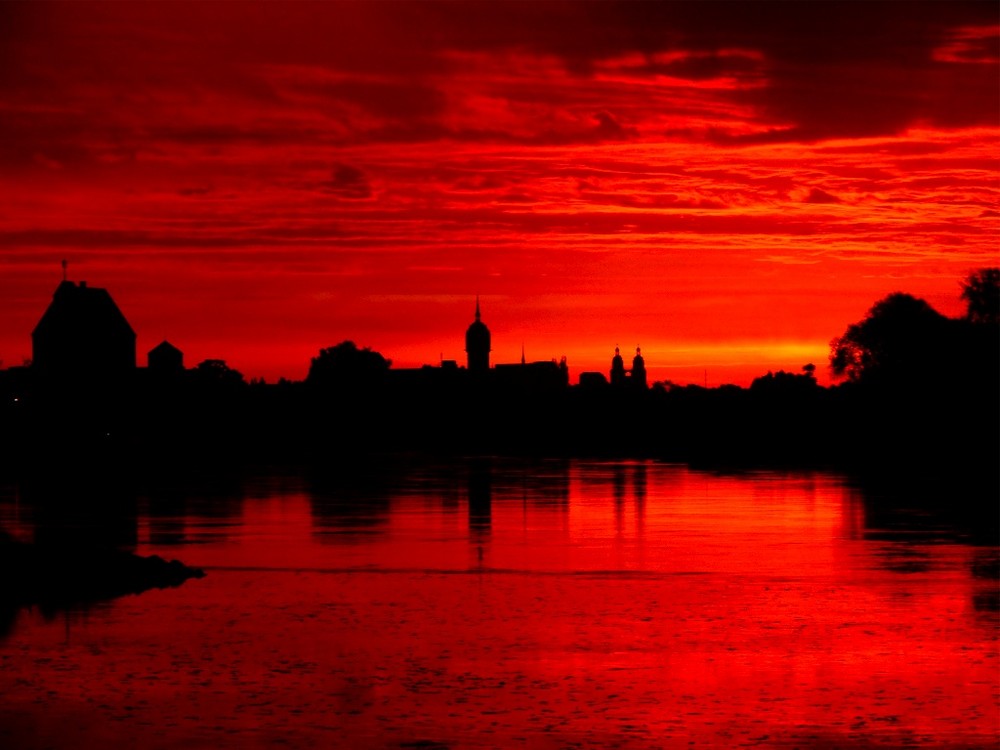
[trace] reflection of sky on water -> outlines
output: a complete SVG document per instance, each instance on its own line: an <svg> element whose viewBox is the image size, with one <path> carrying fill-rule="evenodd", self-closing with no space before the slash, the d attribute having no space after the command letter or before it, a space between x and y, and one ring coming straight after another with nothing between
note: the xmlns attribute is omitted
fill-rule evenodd
<svg viewBox="0 0 1000 750"><path fill-rule="evenodd" d="M53 537L99 527L103 537L208 569L208 578L171 590L126 597L50 624L27 612L0 648L0 689L13 698L0 712L0 740L76 721L91 740L99 736L98 719L115 715L120 736L139 738L142 722L176 724L147 746L233 737L260 742L281 732L293 742L321 742L333 736L361 747L436 741L450 747L524 744L658 746L691 738L704 744L979 745L996 735L997 551L993 544L970 544L968 527L921 508L873 508L869 496L832 475L762 472L726 476L647 462L525 461L496 458L405 467L373 463L342 470L261 473L208 482L195 478L107 494L116 501L100 511L43 498L38 489L4 487L0 496L1 525L19 537ZM49 690L55 718L49 726L31 705Z"/></svg>
<svg viewBox="0 0 1000 750"><path fill-rule="evenodd" d="M254 567L341 567L343 563L387 567L419 559L426 567L463 567L467 557L454 553L466 545L485 546L497 559L525 569L628 569L697 572L815 573L816 565L833 566L843 575L873 567L900 573L932 573L955 548L982 561L992 554L993 544L948 546L968 538L972 528L921 507L873 505L862 490L824 473L773 473L713 474L645 461L584 461L483 458L459 461L408 465L370 460L351 467L280 472L189 476L128 486L121 483L88 484L77 498L75 486L61 481L29 481L0 487L0 520L5 530L21 538L73 542L84 540L182 556L196 564L232 567L252 563ZM969 570L990 569L988 563L968 563Z"/></svg>

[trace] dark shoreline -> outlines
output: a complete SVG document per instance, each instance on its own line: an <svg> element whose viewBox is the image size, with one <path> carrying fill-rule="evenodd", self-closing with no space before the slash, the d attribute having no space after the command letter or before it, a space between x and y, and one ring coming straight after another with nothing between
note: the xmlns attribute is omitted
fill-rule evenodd
<svg viewBox="0 0 1000 750"><path fill-rule="evenodd" d="M193 578L202 578L205 574L202 570L190 567L176 560L167 561L157 555L141 556L125 550L82 542L74 544L18 541L0 530L0 635L8 632L19 610L37 607L43 617L50 618L62 612L131 594L139 594L149 590L176 587Z"/></svg>

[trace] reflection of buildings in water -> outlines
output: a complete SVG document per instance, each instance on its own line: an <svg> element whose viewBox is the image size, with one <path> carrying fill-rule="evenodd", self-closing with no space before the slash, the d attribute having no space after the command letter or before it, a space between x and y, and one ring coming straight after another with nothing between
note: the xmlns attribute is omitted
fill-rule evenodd
<svg viewBox="0 0 1000 750"><path fill-rule="evenodd" d="M974 549L970 564L970 568L974 583L973 600L973 607L976 612L985 614L995 617L1000 615L1000 549L993 547Z"/></svg>
<svg viewBox="0 0 1000 750"><path fill-rule="evenodd" d="M469 530L473 536L488 535L491 529L492 521L492 467L489 460L475 459L470 465L467 479L468 485Z"/></svg>
<svg viewBox="0 0 1000 750"><path fill-rule="evenodd" d="M112 600L154 589L178 586L189 578L203 576L202 572L151 555L140 546L190 542L182 533L159 534L146 500L141 500L134 480L118 475L72 471L43 477L33 476L19 483L12 539L0 539L4 561L18 572L16 584L5 588L0 601L0 638L10 633L21 610L36 610L44 620L63 617L68 640L71 625L87 617L89 612L110 606ZM8 516L4 509L0 538L7 532ZM182 530L186 513L181 513L179 520Z"/></svg>
<svg viewBox="0 0 1000 750"><path fill-rule="evenodd" d="M857 542L870 559L871 567L904 577L921 576L937 577L942 570L959 568L969 571L969 595L972 609L995 628L1000 614L1000 526L996 517L1000 509L992 492L979 493L981 489L927 484L904 479L891 484L880 482L855 483L843 486L842 521L846 538ZM963 498L958 506L948 501L957 495Z"/></svg>
<svg viewBox="0 0 1000 750"><path fill-rule="evenodd" d="M456 473L464 478L467 501L470 542L481 545L485 555L490 549L485 543L496 529L501 527L507 532L519 527L522 534L542 539L565 536L569 529L569 506L570 494L569 461L562 459L536 459L491 457L467 460Z"/></svg>
<svg viewBox="0 0 1000 750"><path fill-rule="evenodd" d="M570 493L569 462L565 460L535 460L483 457L422 463L418 467L402 465L395 470L383 468L381 478L367 476L369 470L309 476L308 487L313 525L319 535L381 532L387 524L396 499L403 501L425 498L425 502L449 514L461 510L467 514L467 528L481 538L490 533L497 521L498 508L503 507L503 519L512 507L543 510L548 517L554 511L564 518L568 513ZM542 528L552 528L552 521L541 521Z"/></svg>
<svg viewBox="0 0 1000 750"><path fill-rule="evenodd" d="M626 498L626 478L627 468L623 463L619 463L614 466L612 473L611 480L613 488L613 499L617 505L624 505Z"/></svg>
<svg viewBox="0 0 1000 750"><path fill-rule="evenodd" d="M647 466L646 462L640 461L633 465L633 493L635 506L636 518L637 535L641 538L644 534L646 515L646 503L648 487L648 483Z"/></svg>
<svg viewBox="0 0 1000 750"><path fill-rule="evenodd" d="M851 540L859 540L863 538L865 531L865 517L864 504L860 492L850 487L845 486L842 494L841 513L841 525L843 538Z"/></svg>
<svg viewBox="0 0 1000 750"><path fill-rule="evenodd" d="M457 483L450 482L443 483L440 490L441 506L443 510L449 513L455 513L460 509L462 497L461 486Z"/></svg>
<svg viewBox="0 0 1000 750"><path fill-rule="evenodd" d="M104 468L101 472L69 471L42 476L36 474L22 480L18 488L18 508L19 518L30 538L39 543L72 547L93 545L133 550L137 545L170 546L192 542L190 528L198 528L199 541L226 535L234 520L241 517L245 493L245 477L218 472L209 474L174 474L138 480Z"/></svg>
<svg viewBox="0 0 1000 750"><path fill-rule="evenodd" d="M612 503L616 536L620 537L625 534L629 516L628 511L631 501L636 534L641 536L644 532L649 479L648 460L618 461L612 463L580 464L578 472L578 477L586 493L593 493L600 497L610 497ZM657 478L665 476L661 472Z"/></svg>
<svg viewBox="0 0 1000 750"><path fill-rule="evenodd" d="M488 552L492 526L492 467L489 459L474 459L470 464L467 475L469 540L471 545L475 545L475 566L482 569L487 563L486 559Z"/></svg>
<svg viewBox="0 0 1000 750"><path fill-rule="evenodd" d="M624 464L619 463L614 466L612 474L612 483L613 493L616 537L620 538L624 534L625 526L626 479L626 468Z"/></svg>
<svg viewBox="0 0 1000 750"><path fill-rule="evenodd" d="M35 475L22 481L19 490L19 507L22 522L29 526L33 540L40 544L50 544L65 547L97 546L133 549L138 541L138 510L134 488L122 480L84 473L71 472L66 474L56 472L46 476Z"/></svg>
<svg viewBox="0 0 1000 750"><path fill-rule="evenodd" d="M489 459L472 459L466 466L466 474L470 531L481 533L491 530L499 515L505 524L518 517L523 528L530 527L541 534L566 527L570 497L569 462L564 460ZM516 508L521 510L515 517L511 512Z"/></svg>
<svg viewBox="0 0 1000 750"><path fill-rule="evenodd" d="M362 534L382 534L388 525L392 504L391 500L395 487L387 472L380 474L372 466L351 471L329 471L311 475L308 479L306 485L309 502L313 532L319 541L338 541L340 537Z"/></svg>
<svg viewBox="0 0 1000 750"><path fill-rule="evenodd" d="M547 459L532 461L513 461L506 465L499 465L495 460L492 475L491 490L494 498L501 502L514 501L540 508L550 508L567 511L570 497L569 462L561 459Z"/></svg>
<svg viewBox="0 0 1000 750"><path fill-rule="evenodd" d="M167 546L193 542L191 529L197 529L198 541L204 542L224 538L233 521L241 518L247 494L246 484L252 480L240 475L220 471L208 474L194 473L162 479L146 487L141 499L148 518L149 544Z"/></svg>
<svg viewBox="0 0 1000 750"><path fill-rule="evenodd" d="M189 541L187 534L188 529L187 520L188 516L186 506L182 501L176 504L165 504L158 502L150 501L146 507L147 511L148 539L150 545L157 546L172 546L184 544Z"/></svg>

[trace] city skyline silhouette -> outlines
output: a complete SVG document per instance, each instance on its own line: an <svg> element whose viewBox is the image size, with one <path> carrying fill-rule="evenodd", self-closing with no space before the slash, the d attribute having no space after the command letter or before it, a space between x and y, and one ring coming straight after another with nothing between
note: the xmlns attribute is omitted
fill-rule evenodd
<svg viewBox="0 0 1000 750"><path fill-rule="evenodd" d="M494 337L484 321L479 297L464 337L467 360L398 368L382 353L348 339L319 349L303 381L248 379L219 355L185 368L185 352L165 339L147 353L147 367L136 366L135 332L106 289L63 279L32 333L37 362L0 371L3 409L11 425L3 439L20 460L37 464L54 456L111 457L139 467L163 461L195 459L210 446L215 461L240 463L250 460L313 458L328 450L351 454L420 449L434 453L637 456L720 464L832 466L883 476L905 466L930 478L936 465L984 488L996 483L991 471L1000 450L995 422L1000 355L996 348L1000 270L986 267L961 281L967 312L957 319L941 315L925 301L900 291L874 303L863 320L850 324L830 344L829 367L842 381L828 388L816 381L816 363L759 374L748 388L650 382L640 346L627 366L618 346L606 371L584 371L572 385L567 359L511 362L491 362ZM964 433L964 442L951 441L950 436Z"/></svg>

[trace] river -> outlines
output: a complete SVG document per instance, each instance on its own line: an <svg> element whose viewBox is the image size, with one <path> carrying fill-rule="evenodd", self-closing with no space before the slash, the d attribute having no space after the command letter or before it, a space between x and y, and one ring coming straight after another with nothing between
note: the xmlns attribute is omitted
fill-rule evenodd
<svg viewBox="0 0 1000 750"><path fill-rule="evenodd" d="M21 609L0 638L0 746L11 748L143 747L156 748L356 747L360 748L993 747L1000 740L997 547L918 508L882 509L869 493L835 474L784 472L714 473L654 462L530 461L497 458L445 462L399 461L325 470L268 469L142 483L78 501L12 482L0 486L0 527L19 538L95 537L206 569L207 576L180 586L54 612Z"/></svg>

